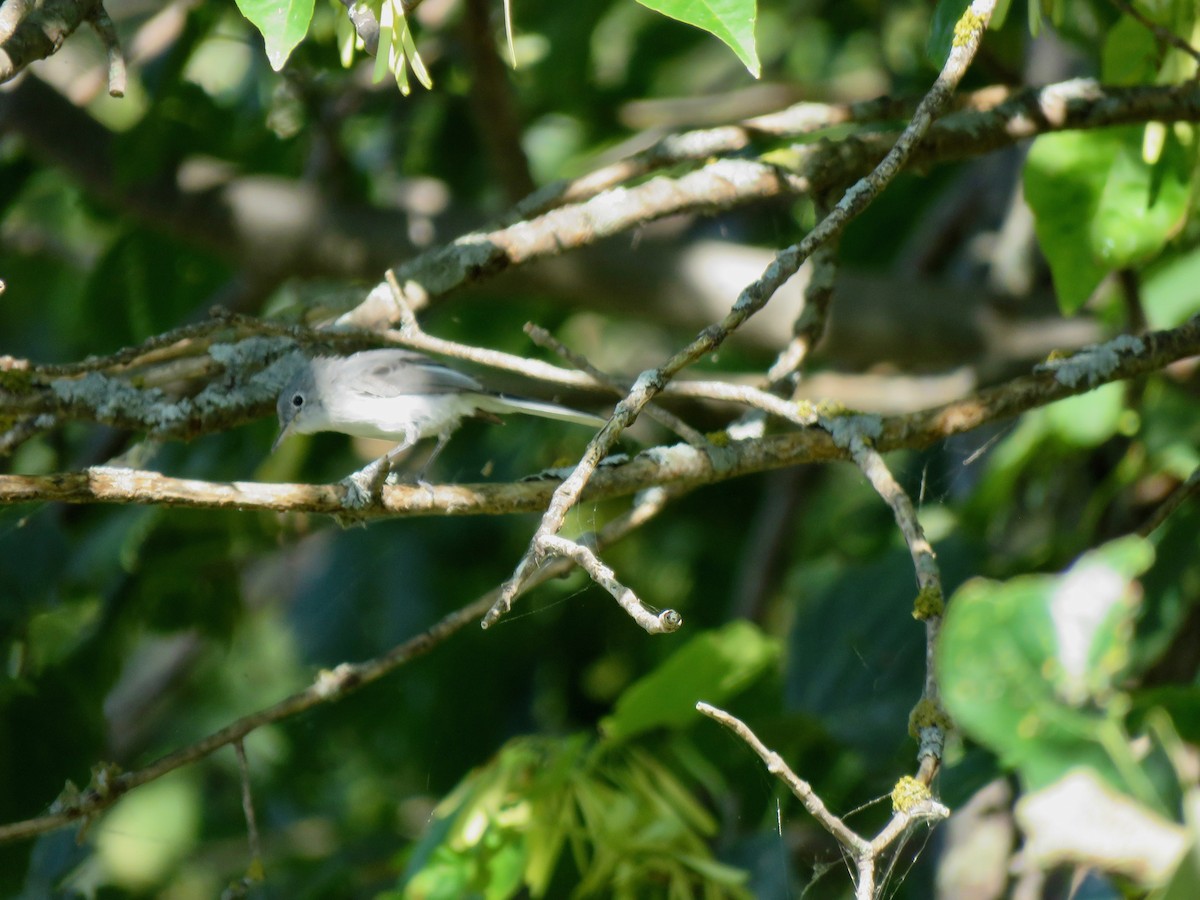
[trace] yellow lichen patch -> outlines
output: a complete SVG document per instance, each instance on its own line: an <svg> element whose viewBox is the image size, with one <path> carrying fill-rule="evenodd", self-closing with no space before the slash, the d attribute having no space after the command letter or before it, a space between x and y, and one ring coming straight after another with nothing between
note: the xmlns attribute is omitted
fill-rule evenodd
<svg viewBox="0 0 1200 900"><path fill-rule="evenodd" d="M945 731L951 730L953 726L952 719L937 701L925 697L917 703L910 714L909 725L909 735L916 740L920 740L920 733L923 728L937 727Z"/></svg>
<svg viewBox="0 0 1200 900"><path fill-rule="evenodd" d="M912 616L916 619L922 621L942 616L945 610L945 605L941 588L935 585L930 585L921 589L914 601Z"/></svg>
<svg viewBox="0 0 1200 900"><path fill-rule="evenodd" d="M896 784L891 794L893 808L894 812L907 812L918 804L930 800L931 796L928 787L918 780L910 776L903 776Z"/></svg>
<svg viewBox="0 0 1200 900"><path fill-rule="evenodd" d="M955 24L953 43L953 47L960 48L967 45L973 35L981 31L985 24L983 19L969 7Z"/></svg>

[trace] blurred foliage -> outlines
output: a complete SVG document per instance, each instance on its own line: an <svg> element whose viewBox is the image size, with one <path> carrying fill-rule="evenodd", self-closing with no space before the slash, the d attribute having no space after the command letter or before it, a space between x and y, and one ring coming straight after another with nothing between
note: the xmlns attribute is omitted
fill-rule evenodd
<svg viewBox="0 0 1200 900"><path fill-rule="evenodd" d="M847 897L849 881L839 850L742 744L693 711L697 699L729 706L863 834L884 824L891 785L915 763L905 724L924 682L924 628L909 616L917 586L891 513L850 466L752 476L698 490L603 555L647 601L684 614L680 635L649 638L579 573L539 588L487 634L470 627L431 654L344 700L252 734L245 742L266 878L246 888L253 897L681 896ZM1200 740L1200 559L1194 550L1200 515L1186 503L1148 542L1122 542L1200 462L1196 374L1185 365L1170 375L1105 388L928 450L888 458L920 509L952 597L939 663L947 703L966 733L950 750L940 786L948 803L964 804L975 788L1015 770L1024 789L1052 787L1081 763L1161 819L1181 823L1191 786L1175 761ZM0 509L0 820L32 817L106 761L130 771L307 686L321 669L380 655L501 582L525 549L535 518L397 520L345 531L313 517L46 504ZM259 311L359 285L282 277L246 288L239 265L204 238L160 226L131 199L157 179L196 169L217 179L253 174L312 184L339 200L395 210L416 186L438 186L470 224L497 215L505 198L482 147L493 120L474 114L464 4L428 0L408 16L434 87L402 99L391 84L372 84L373 60L339 61L339 3L239 4L146 5L111 6L124 40L148 34L126 100L75 98L111 139L117 197L63 175L50 152L5 133L0 144L0 354L58 363L106 353L197 318L232 294ZM518 69L508 72L530 169L539 183L584 172L675 125L678 100L757 102L748 57L787 99L842 100L922 92L936 74L965 1L763 0L737 55L710 34L631 2L514 1ZM1035 286L1113 329L1128 327L1134 305L1152 327L1171 327L1200 312L1195 128L1149 126L1039 138L1021 175L1046 263ZM0 847L0 896L207 899L253 873L235 757L229 748L132 793L87 828ZM1106 0L1016 4L987 38L967 86L1028 81L1047 53L1064 69L1122 84L1174 83L1192 76L1191 61ZM502 300L449 300L423 319L431 333L535 356L520 328L532 318L595 359L657 359L692 333L516 291ZM374 452L333 434L296 441L268 460L273 422L157 449L150 467L194 478L334 481ZM1010 193L1013 174L964 164L901 178L844 236L841 256L852 268L905 271L916 235L970 175ZM507 480L578 457L587 433L535 420L498 427L469 422L437 463L437 478ZM75 425L37 435L0 463L4 471L45 474L105 462L141 436ZM811 222L811 205L777 203L680 225L683 234L780 246ZM1106 615L1091 609L1084 651L1067 658L1055 615L1077 579L1100 568L1115 588ZM938 857L917 833L888 864L891 897L931 897ZM957 253L922 272L975 294L996 223L979 223ZM1194 37L1195 4L1177 0L1134 7L1177 36ZM731 347L703 365L716 375L768 365L755 351ZM568 520L572 534L599 528L627 505L584 503ZM1113 273L1131 275L1141 289L1136 304L1114 287ZM506 40L499 1L487 26L498 49ZM1194 873L1183 864L1174 876L1184 897ZM657 438L649 430L626 439L629 451ZM1146 890L1114 877L1102 890Z"/></svg>

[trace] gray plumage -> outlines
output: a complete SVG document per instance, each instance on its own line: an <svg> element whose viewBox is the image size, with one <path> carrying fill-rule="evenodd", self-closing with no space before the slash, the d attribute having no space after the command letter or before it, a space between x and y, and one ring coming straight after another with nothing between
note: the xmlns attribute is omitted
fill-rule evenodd
<svg viewBox="0 0 1200 900"><path fill-rule="evenodd" d="M399 445L388 454L389 458L425 437L439 437L439 450L464 417L517 412L599 427L606 419L554 404L489 392L474 378L413 351L397 349L381 349L357 353L348 357L320 357L303 361L278 396L277 411L281 428L275 447L291 433L339 432L355 436L396 440Z"/></svg>

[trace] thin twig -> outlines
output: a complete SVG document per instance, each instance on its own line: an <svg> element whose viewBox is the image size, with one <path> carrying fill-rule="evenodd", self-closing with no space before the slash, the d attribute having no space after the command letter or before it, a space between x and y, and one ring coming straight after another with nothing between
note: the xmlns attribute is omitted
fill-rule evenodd
<svg viewBox="0 0 1200 900"><path fill-rule="evenodd" d="M904 538L914 565L918 585L921 590L932 590L941 595L941 577L934 552L926 537L917 517L916 511L908 495L891 473L881 455L863 434L855 434L849 441L848 449L853 460L866 477L873 488L892 510L896 522Z"/></svg>
<svg viewBox="0 0 1200 900"><path fill-rule="evenodd" d="M1160 44L1173 47L1191 57L1198 67L1193 77L1200 77L1200 52L1188 42L1173 32L1150 19L1125 0L1112 0L1114 6L1123 13L1129 16L1149 30Z"/></svg>
<svg viewBox="0 0 1200 900"><path fill-rule="evenodd" d="M921 798L898 809L893 792L894 815L874 839L867 840L848 827L841 818L832 813L808 783L795 774L778 753L768 748L744 722L727 712L702 701L696 704L696 710L732 731L761 759L770 773L780 779L802 803L807 811L837 840L854 861L856 873L855 896L858 900L874 900L876 865L880 856L917 821L941 821L949 815L949 810L923 789L919 789ZM912 783L912 779L904 778L899 784Z"/></svg>
<svg viewBox="0 0 1200 900"><path fill-rule="evenodd" d="M639 626L649 634L662 634L677 631L682 625L682 618L675 610L669 609L658 612L651 612L640 598L630 589L618 581L613 570L602 562L591 549L579 543L555 535L545 538L542 546L546 554L570 560L589 575L594 582L608 592Z"/></svg>
<svg viewBox="0 0 1200 900"><path fill-rule="evenodd" d="M1138 529L1136 533L1143 537L1147 537L1160 527L1177 509L1200 490L1200 465L1189 476L1186 480L1179 484L1168 497Z"/></svg>
<svg viewBox="0 0 1200 900"><path fill-rule="evenodd" d="M933 549L925 535L910 498L892 474L861 423L870 417L851 417L832 421L835 442L849 450L852 458L874 489L892 510L912 558L919 590L913 613L925 625L925 674L921 700L913 717L913 727L919 742L918 757L924 774L927 759L931 766L923 783L928 784L941 759L945 744L946 718L942 710L935 666L935 652L942 622L944 598L941 574Z"/></svg>
<svg viewBox="0 0 1200 900"><path fill-rule="evenodd" d="M238 763L241 785L241 793L242 805L247 827L250 856L250 864L248 868L248 878L254 881L261 881L264 874L264 867L259 834L250 782L250 775L243 741L239 739L233 742Z"/></svg>
<svg viewBox="0 0 1200 900"><path fill-rule="evenodd" d="M619 380L597 368L585 357L569 348L544 329L531 323L527 323L524 329L534 343L553 352L618 396L623 396L630 388L630 383ZM708 439L677 416L656 404L648 404L645 410L646 415L674 432L692 446L702 448L710 446Z"/></svg>
<svg viewBox="0 0 1200 900"><path fill-rule="evenodd" d="M768 388L779 386L797 376L801 367L824 335L834 291L838 266L837 261L838 240L836 238L816 249L811 258L812 273L805 290L802 308L793 326L793 337L768 370L766 379ZM824 214L825 210L819 206L819 213Z"/></svg>
<svg viewBox="0 0 1200 900"><path fill-rule="evenodd" d="M108 65L108 93L114 97L124 97L127 80L125 59L113 21L102 4L97 5L87 20L105 48Z"/></svg>
<svg viewBox="0 0 1200 900"><path fill-rule="evenodd" d="M914 113L913 118L881 163L867 176L849 189L826 217L800 242L780 252L761 277L742 291L730 312L720 324L710 326L660 367L642 373L625 399L618 404L611 418L589 444L573 473L559 486L522 558L503 588L500 599L483 620L486 628L508 612L520 586L536 567L539 544L544 537L559 532L567 513L577 502L601 459L606 457L622 432L634 421L648 402L680 371L717 348L745 321L760 309L818 247L840 234L847 224L861 214L898 173L939 112L948 101L977 50L996 0L975 0L959 20L955 42L941 73Z"/></svg>
<svg viewBox="0 0 1200 900"><path fill-rule="evenodd" d="M856 858L869 852L869 842L847 826L843 820L830 811L808 783L795 774L778 753L767 748L752 730L744 722L727 712L704 702L697 702L696 710L730 729L759 756L771 774L782 780L810 814L841 844L850 850Z"/></svg>

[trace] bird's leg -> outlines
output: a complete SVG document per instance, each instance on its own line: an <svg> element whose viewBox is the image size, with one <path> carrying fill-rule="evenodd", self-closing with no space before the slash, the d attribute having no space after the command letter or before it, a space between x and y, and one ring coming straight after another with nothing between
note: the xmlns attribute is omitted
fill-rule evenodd
<svg viewBox="0 0 1200 900"><path fill-rule="evenodd" d="M432 486L426 479L426 474L440 454L450 438L450 430L447 430L438 435L437 443L419 470L416 475L416 484L424 489L428 493L431 504L435 498Z"/></svg>
<svg viewBox="0 0 1200 900"><path fill-rule="evenodd" d="M438 435L437 444L427 458L417 474L417 483L428 486L425 476L448 442L451 435L448 430Z"/></svg>
<svg viewBox="0 0 1200 900"><path fill-rule="evenodd" d="M417 441L418 435L407 431L404 440L385 454L358 471L346 477L342 482L346 489L345 506L351 510L360 511L381 503L383 486L391 470L393 460Z"/></svg>

